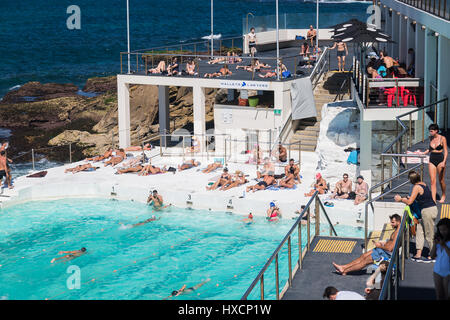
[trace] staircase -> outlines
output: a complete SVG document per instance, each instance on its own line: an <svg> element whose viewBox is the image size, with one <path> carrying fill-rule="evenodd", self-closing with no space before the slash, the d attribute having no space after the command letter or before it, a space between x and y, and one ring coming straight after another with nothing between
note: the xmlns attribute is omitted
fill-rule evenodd
<svg viewBox="0 0 450 320"><path fill-rule="evenodd" d="M298 120L293 120L292 129L293 132L288 140L291 142L301 140L301 149L304 151L315 151L320 130L320 126L322 106L327 103L333 102L341 87L346 78L351 75L348 73L340 73L331 71L326 73L316 87L314 91L315 106L317 111L317 117ZM348 92L348 86L349 82L347 81L342 90L342 92ZM345 100L350 98L348 93L345 93L341 100ZM295 150L295 145L291 147Z"/></svg>

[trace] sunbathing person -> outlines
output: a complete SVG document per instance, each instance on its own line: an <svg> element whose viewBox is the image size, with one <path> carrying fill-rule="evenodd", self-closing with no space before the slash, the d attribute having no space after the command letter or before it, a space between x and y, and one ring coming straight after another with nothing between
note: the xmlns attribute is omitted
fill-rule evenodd
<svg viewBox="0 0 450 320"><path fill-rule="evenodd" d="M94 171L97 169L99 169L99 167L94 167L89 163L87 164L79 165L73 168L71 168L65 169L64 173L71 172L74 174L83 171Z"/></svg>
<svg viewBox="0 0 450 320"><path fill-rule="evenodd" d="M139 165L132 166L125 168L121 168L117 169L116 174L122 174L135 172L139 172L143 170L143 166L141 164L137 164Z"/></svg>
<svg viewBox="0 0 450 320"><path fill-rule="evenodd" d="M91 161L98 162L106 159L110 157L111 157L113 150L114 149L110 148L102 155L91 158L87 158L84 160L89 161Z"/></svg>
<svg viewBox="0 0 450 320"><path fill-rule="evenodd" d="M139 174L141 176L145 176L154 174L167 173L166 166L165 166L162 168L156 167L150 164L143 166Z"/></svg>
<svg viewBox="0 0 450 320"><path fill-rule="evenodd" d="M213 73L211 74L207 73L203 76L205 77L210 78L223 76L232 75L232 73L229 69L227 65L225 65L218 71L220 72Z"/></svg>
<svg viewBox="0 0 450 320"><path fill-rule="evenodd" d="M316 180L313 186L313 189L308 193L303 194L308 197L312 196L316 191L319 191L319 194L323 194L327 192L328 190L327 184L325 180L320 173L317 173L316 176Z"/></svg>
<svg viewBox="0 0 450 320"><path fill-rule="evenodd" d="M111 159L104 164L105 167L110 165L113 166L117 165L125 159L126 159L126 154L123 148L118 150L113 152Z"/></svg>
<svg viewBox="0 0 450 320"><path fill-rule="evenodd" d="M177 75L179 72L179 66L178 62L177 57L175 57L172 59L172 63L167 67L167 72L169 76L173 75Z"/></svg>
<svg viewBox="0 0 450 320"><path fill-rule="evenodd" d="M210 173L216 170L217 169L222 167L222 162L218 161L208 165L204 170L201 171L204 173Z"/></svg>
<svg viewBox="0 0 450 320"><path fill-rule="evenodd" d="M259 179L264 176L268 174L269 172L273 172L275 171L275 167L268 157L265 157L264 160L264 164L261 170L259 171L257 171L257 179Z"/></svg>
<svg viewBox="0 0 450 320"><path fill-rule="evenodd" d="M285 176L287 176L290 174L291 174L295 177L294 178L295 183L301 183L300 174L299 175L300 170L298 166L296 165L295 164L294 159L290 159L289 162L289 163L285 168Z"/></svg>
<svg viewBox="0 0 450 320"><path fill-rule="evenodd" d="M348 174L344 173L343 178L344 179L337 182L334 190L331 196L332 199L338 198L341 199L346 199L349 197L349 193L352 192L352 181L348 179Z"/></svg>
<svg viewBox="0 0 450 320"><path fill-rule="evenodd" d="M268 70L265 74L261 74L261 73L257 75L261 78L267 78L276 77L277 75L276 71L270 71Z"/></svg>
<svg viewBox="0 0 450 320"><path fill-rule="evenodd" d="M285 178L280 180L278 184L279 187L282 188L286 188L290 189L294 188L295 184L295 179L293 174L289 173Z"/></svg>
<svg viewBox="0 0 450 320"><path fill-rule="evenodd" d="M199 166L201 163L197 161L194 160L196 159L192 159L185 162L181 165L178 166L178 170L181 171L189 169L195 167Z"/></svg>
<svg viewBox="0 0 450 320"><path fill-rule="evenodd" d="M231 183L231 176L228 172L228 168L224 168L223 171L223 173L221 175L213 185L209 187L207 185L206 190L214 190L218 187L221 186L225 186Z"/></svg>
<svg viewBox="0 0 450 320"><path fill-rule="evenodd" d="M192 60L189 60L186 64L186 72L188 75L192 75L194 76L199 74L195 72L195 70L196 66L194 60L190 59Z"/></svg>
<svg viewBox="0 0 450 320"><path fill-rule="evenodd" d="M373 250L370 250L360 256L360 257L345 265L339 265L333 262L333 265L338 273L345 275L350 272L361 270L366 266L374 263L378 265L383 261L387 261L391 259L391 255L394 248L398 233L400 229L401 218L398 214L390 215L390 223L392 227L395 231L391 235L388 241L384 242L385 241L376 242L373 240L375 247Z"/></svg>
<svg viewBox="0 0 450 320"><path fill-rule="evenodd" d="M162 73L167 73L167 71L166 62L163 60L161 60L156 68L149 69L148 72L153 74Z"/></svg>
<svg viewBox="0 0 450 320"><path fill-rule="evenodd" d="M263 179L263 181L258 182L256 185L247 187L246 190L248 193L251 189L253 193L254 192L258 190L265 190L267 187L272 185L276 183L276 179L274 177L274 172L269 172L267 176L266 174Z"/></svg>
<svg viewBox="0 0 450 320"><path fill-rule="evenodd" d="M67 254L63 256L58 258L53 258L51 261L51 263L53 263L58 260L64 259L67 261L69 261L81 256L82 255L86 253L86 247L85 249L84 247L79 250L69 251L60 251L59 254Z"/></svg>
<svg viewBox="0 0 450 320"><path fill-rule="evenodd" d="M232 55L233 63L239 63L243 61L243 59L239 57L237 53L235 52L233 52Z"/></svg>
<svg viewBox="0 0 450 320"><path fill-rule="evenodd" d="M245 177L242 171L236 171L235 176L231 178L231 181L227 185L223 185L220 190L225 191L231 189L231 188L240 186L246 184L248 181Z"/></svg>
<svg viewBox="0 0 450 320"><path fill-rule="evenodd" d="M130 146L130 147L123 149L126 151L124 152L139 151L143 151L143 150L142 146ZM151 147L150 143L146 143L145 145L144 143L144 150L147 151L148 151L152 150L152 145Z"/></svg>
<svg viewBox="0 0 450 320"><path fill-rule="evenodd" d="M224 61L227 59L224 57L218 57L220 58L216 58L211 60L206 63L210 64L216 64Z"/></svg>

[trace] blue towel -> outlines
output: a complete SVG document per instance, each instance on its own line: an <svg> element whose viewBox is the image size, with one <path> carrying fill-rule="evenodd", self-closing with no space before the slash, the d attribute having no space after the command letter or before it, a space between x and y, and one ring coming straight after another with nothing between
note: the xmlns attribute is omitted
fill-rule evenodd
<svg viewBox="0 0 450 320"><path fill-rule="evenodd" d="M354 164L358 164L358 159L359 151L355 150L351 151L348 157L347 162L348 163Z"/></svg>

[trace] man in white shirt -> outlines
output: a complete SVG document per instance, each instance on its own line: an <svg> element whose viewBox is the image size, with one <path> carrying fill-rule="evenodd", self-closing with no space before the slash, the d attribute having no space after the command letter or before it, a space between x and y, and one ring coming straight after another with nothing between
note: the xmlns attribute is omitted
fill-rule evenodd
<svg viewBox="0 0 450 320"><path fill-rule="evenodd" d="M365 300L365 298L361 295L355 292L351 291L340 291L335 288L335 287L330 286L325 289L323 296L323 298L326 298L330 300Z"/></svg>

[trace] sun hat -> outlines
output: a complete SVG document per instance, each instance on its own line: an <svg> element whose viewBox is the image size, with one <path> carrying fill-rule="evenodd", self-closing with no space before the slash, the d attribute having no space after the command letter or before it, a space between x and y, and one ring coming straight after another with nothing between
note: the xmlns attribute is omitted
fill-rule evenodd
<svg viewBox="0 0 450 320"><path fill-rule="evenodd" d="M316 179L318 179L322 177L321 173L317 173L316 175Z"/></svg>
<svg viewBox="0 0 450 320"><path fill-rule="evenodd" d="M270 207L275 207L275 203L274 202L270 202Z"/></svg>

